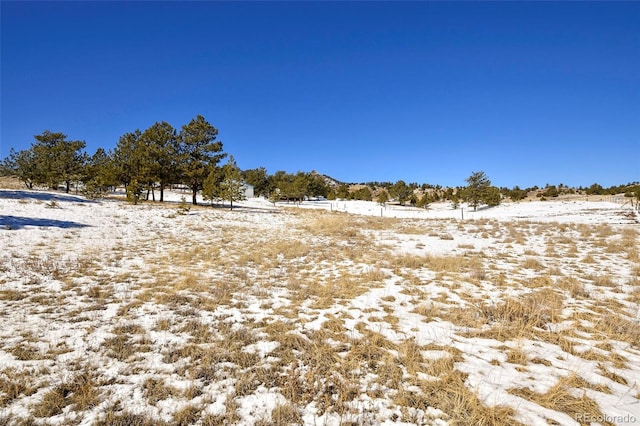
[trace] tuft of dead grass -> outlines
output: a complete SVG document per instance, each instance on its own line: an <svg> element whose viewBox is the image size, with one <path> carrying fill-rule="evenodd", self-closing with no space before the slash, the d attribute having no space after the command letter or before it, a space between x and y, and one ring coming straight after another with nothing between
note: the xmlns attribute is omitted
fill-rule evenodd
<svg viewBox="0 0 640 426"><path fill-rule="evenodd" d="M60 414L65 407L71 406L71 410L82 411L95 406L100 402L100 395L97 382L91 373L85 370L75 375L70 381L62 383L52 388L45 393L40 401L33 406L31 410L32 414L38 417L51 417Z"/></svg>
<svg viewBox="0 0 640 426"><path fill-rule="evenodd" d="M444 411L448 416L450 424L461 425L472 425L495 426L507 424L514 425L522 425L513 418L515 412L512 408L501 406L488 406L482 403L475 394L465 385L466 375L454 369L449 374L443 375L437 380L429 380L421 381L420 386L422 397L418 400L420 408L425 410L430 406Z"/></svg>
<svg viewBox="0 0 640 426"><path fill-rule="evenodd" d="M5 369L1 371L0 380L0 408L8 406L11 403L22 396L31 396L37 392L38 388L33 381L32 375L27 371L17 371L14 369Z"/></svg>
<svg viewBox="0 0 640 426"><path fill-rule="evenodd" d="M536 403L546 408L565 413L582 424L589 424L580 421L580 419L593 418L604 418L603 414L595 401L587 396L583 388L590 387L589 383L576 374L572 374L560 378L556 384L549 389L546 393L542 394L534 392L527 388L515 388L509 389L510 393ZM606 422L602 424L612 425L610 422Z"/></svg>

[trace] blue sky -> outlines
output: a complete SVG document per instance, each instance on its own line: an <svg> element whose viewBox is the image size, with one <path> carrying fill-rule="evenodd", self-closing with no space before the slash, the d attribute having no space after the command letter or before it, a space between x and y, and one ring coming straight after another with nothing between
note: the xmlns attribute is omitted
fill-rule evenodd
<svg viewBox="0 0 640 426"><path fill-rule="evenodd" d="M640 180L640 2L157 2L1 2L1 102L0 157L7 157L10 148L27 149L34 136L47 129L86 141L89 154L99 147L112 149L122 134L164 120L179 129L199 113L219 129L225 152L232 153L241 168L266 167L269 172L317 170L344 181L393 181L461 185L472 171L483 169L497 186L620 184Z"/></svg>

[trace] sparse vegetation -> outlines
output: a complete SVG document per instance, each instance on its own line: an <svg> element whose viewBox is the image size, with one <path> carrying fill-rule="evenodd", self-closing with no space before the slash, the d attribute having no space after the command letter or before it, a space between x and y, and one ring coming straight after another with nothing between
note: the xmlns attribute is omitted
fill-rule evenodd
<svg viewBox="0 0 640 426"><path fill-rule="evenodd" d="M485 219L403 219L357 216L342 212L283 208L273 212L192 207L188 215L175 215L176 207L95 205L97 223L83 233L73 230L24 229L33 240L30 252L21 251L11 243L0 261L0 314L12 318L0 333L0 347L8 362L0 371L0 419L21 418L25 424L60 416L72 423L85 422L100 405L95 424L298 424L314 421L329 424L375 424L385 422L517 425L522 402L541 409L537 421L554 423L582 413L600 417L607 407L599 395L609 395L634 408L638 400L636 356L640 348L637 318L639 262L633 247L639 237L635 228L614 223L594 226ZM47 213L84 214L83 208L61 201L55 212L42 203L36 207ZM101 250L93 248L93 235L101 235Z"/></svg>

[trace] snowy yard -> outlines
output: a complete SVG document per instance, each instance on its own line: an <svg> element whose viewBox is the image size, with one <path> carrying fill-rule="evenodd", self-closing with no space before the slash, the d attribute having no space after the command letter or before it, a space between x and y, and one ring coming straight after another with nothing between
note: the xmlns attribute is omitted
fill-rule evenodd
<svg viewBox="0 0 640 426"><path fill-rule="evenodd" d="M521 202L475 212L452 210L449 204L435 204L427 211L402 207L383 207L371 202L307 202L298 207L252 199L233 211L202 206L181 211L177 202L130 205L118 200L91 201L71 195L0 189L0 424L115 425L289 425L515 425L640 424L640 225L631 210L615 204L590 201Z"/></svg>

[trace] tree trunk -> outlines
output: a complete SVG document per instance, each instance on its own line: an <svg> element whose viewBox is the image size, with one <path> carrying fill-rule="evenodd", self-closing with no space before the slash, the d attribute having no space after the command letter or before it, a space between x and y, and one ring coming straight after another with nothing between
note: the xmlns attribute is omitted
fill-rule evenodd
<svg viewBox="0 0 640 426"><path fill-rule="evenodd" d="M66 193L68 194L70 191L70 181L66 181Z"/></svg>
<svg viewBox="0 0 640 426"><path fill-rule="evenodd" d="M160 187L160 200L158 201L163 202L164 186L164 184L161 184Z"/></svg>
<svg viewBox="0 0 640 426"><path fill-rule="evenodd" d="M192 198L192 203L193 205L197 205L197 187L195 186L193 187Z"/></svg>

